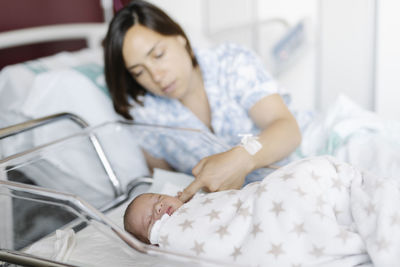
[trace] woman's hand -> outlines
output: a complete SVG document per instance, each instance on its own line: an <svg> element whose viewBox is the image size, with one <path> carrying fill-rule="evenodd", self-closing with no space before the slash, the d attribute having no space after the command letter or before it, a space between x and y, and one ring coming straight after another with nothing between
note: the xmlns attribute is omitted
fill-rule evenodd
<svg viewBox="0 0 400 267"><path fill-rule="evenodd" d="M181 201L185 202L191 198L196 192L202 188L213 192L223 190L237 188L241 187L247 174L256 169L267 166L288 156L300 144L301 138L301 134L295 118L288 109L280 95L274 94L263 98L254 105L250 110L250 116L259 129L263 129L257 137L262 147L256 154L251 155L242 147L238 146L226 152L213 155L202 159L192 170L195 179L182 193L179 197Z"/></svg>
<svg viewBox="0 0 400 267"><path fill-rule="evenodd" d="M192 172L196 179L187 187L178 196L181 201L186 202L191 199L194 194L199 190L203 188L208 191L212 192L231 189L239 189L243 185L246 175L252 171L254 167L252 156L242 147L233 147L231 150L204 158L193 168Z"/></svg>

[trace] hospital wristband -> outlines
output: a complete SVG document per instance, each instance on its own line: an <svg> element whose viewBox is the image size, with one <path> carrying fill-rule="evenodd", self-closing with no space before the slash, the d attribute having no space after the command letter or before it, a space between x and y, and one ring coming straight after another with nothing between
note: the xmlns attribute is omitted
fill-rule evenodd
<svg viewBox="0 0 400 267"><path fill-rule="evenodd" d="M241 142L239 146L243 147L250 155L254 155L255 154L262 148L262 144L261 143L257 141L258 137L251 134L240 134L238 135L242 137Z"/></svg>

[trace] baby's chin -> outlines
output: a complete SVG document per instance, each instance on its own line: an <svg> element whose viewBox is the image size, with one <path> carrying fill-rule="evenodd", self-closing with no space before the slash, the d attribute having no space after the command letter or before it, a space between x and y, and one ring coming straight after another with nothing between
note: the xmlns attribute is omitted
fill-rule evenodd
<svg viewBox="0 0 400 267"><path fill-rule="evenodd" d="M160 221L165 221L166 219L170 217L171 216L167 213L164 213L161 217L160 219L156 220L152 226L151 227L148 233L148 239L150 242L148 243L155 245L157 244L159 228L160 228L162 222ZM154 233L152 232L155 231Z"/></svg>

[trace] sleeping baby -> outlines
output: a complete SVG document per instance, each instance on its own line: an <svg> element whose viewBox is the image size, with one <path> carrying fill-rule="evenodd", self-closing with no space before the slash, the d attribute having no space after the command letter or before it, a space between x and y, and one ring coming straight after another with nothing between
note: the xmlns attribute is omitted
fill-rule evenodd
<svg viewBox="0 0 400 267"><path fill-rule="evenodd" d="M248 266L343 266L350 266L372 262L375 266L400 266L400 220L400 206L398 202L400 198L400 186L396 180L382 179L366 174L347 164L339 162L331 157L317 157L294 162L265 177L263 181L250 184L240 190L232 190L206 194L197 194L188 202L184 204L178 198L157 194L143 194L134 199L127 208L124 218L125 229L143 242L158 245L163 248L201 257L238 263Z"/></svg>
<svg viewBox="0 0 400 267"><path fill-rule="evenodd" d="M177 209L183 205L183 204L178 198L166 195L147 193L138 196L130 203L126 210L124 217L124 226L127 231L132 234L138 239L145 243L150 244L150 237L151 231L155 222L160 223L164 215L171 216Z"/></svg>

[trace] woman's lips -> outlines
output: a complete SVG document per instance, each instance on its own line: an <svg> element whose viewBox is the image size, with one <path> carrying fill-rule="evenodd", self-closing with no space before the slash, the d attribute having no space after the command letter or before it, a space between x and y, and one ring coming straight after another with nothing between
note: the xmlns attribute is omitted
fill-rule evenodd
<svg viewBox="0 0 400 267"><path fill-rule="evenodd" d="M175 88L176 87L175 84L176 84L175 81L165 87L163 88L162 89L163 92L167 94L171 93Z"/></svg>

